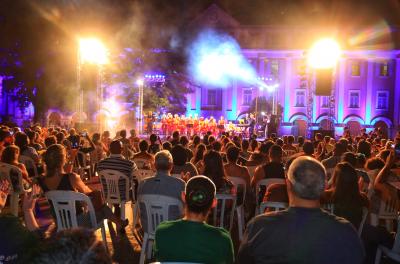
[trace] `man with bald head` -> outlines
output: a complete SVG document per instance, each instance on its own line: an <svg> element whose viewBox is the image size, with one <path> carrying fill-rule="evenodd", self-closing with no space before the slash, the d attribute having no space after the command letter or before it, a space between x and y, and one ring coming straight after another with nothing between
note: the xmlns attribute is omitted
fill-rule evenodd
<svg viewBox="0 0 400 264"><path fill-rule="evenodd" d="M336 217L321 209L319 199L325 188L325 181L326 173L322 164L313 158L304 156L298 158L290 165L286 181L289 200L289 208L283 211L267 213L253 218L249 223L243 238L238 254L239 263L320 263L331 264L338 263L345 264L350 263L355 264L362 263L364 259L364 249L356 231L350 223L342 218Z"/></svg>

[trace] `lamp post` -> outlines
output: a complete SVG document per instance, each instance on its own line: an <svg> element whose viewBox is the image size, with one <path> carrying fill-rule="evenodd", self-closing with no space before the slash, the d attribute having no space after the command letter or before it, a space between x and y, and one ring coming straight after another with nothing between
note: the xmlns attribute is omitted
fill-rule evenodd
<svg viewBox="0 0 400 264"><path fill-rule="evenodd" d="M107 50L103 43L97 39L93 38L84 38L79 40L79 48L77 54L77 88L79 96L78 103L78 118L80 123L84 122L83 121L84 97L83 90L81 86L81 79L82 67L85 63L89 64L93 64L97 66L96 83L96 104L97 112L99 112L102 107L103 99L103 91L101 83L102 75L102 66L108 62ZM104 122L101 119L100 123ZM98 124L101 126L103 124Z"/></svg>
<svg viewBox="0 0 400 264"><path fill-rule="evenodd" d="M141 135L143 131L143 90L144 82L142 79L138 79L136 82L136 83L138 86L139 97L138 98L138 115L137 119L138 123L138 131L139 135Z"/></svg>
<svg viewBox="0 0 400 264"><path fill-rule="evenodd" d="M336 65L341 55L341 50L339 45L334 39L328 38L324 38L314 43L310 50L308 54L308 64L314 71L316 77L319 73L327 76L329 73L331 79L335 72ZM332 79L330 80L331 87L331 91L329 103L329 111L328 115L331 120L330 125L330 130L334 129L335 102L335 98L334 87ZM312 116L308 117L310 124L313 120ZM311 93L313 89L309 88L309 93ZM311 104L312 108L312 100L307 104ZM308 132L311 133L311 131Z"/></svg>

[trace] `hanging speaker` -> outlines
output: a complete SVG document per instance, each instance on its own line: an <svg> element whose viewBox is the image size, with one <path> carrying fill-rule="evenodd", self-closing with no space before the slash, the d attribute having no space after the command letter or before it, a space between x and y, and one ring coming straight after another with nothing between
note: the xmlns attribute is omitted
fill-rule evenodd
<svg viewBox="0 0 400 264"><path fill-rule="evenodd" d="M333 69L317 69L316 72L316 80L315 95L320 96L330 96L333 84Z"/></svg>

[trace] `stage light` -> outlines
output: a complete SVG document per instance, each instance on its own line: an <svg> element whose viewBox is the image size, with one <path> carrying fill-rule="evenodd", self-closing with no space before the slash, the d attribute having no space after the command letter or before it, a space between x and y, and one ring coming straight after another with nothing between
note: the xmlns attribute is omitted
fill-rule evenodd
<svg viewBox="0 0 400 264"><path fill-rule="evenodd" d="M107 50L103 43L97 39L93 38L86 38L84 39L80 39L79 42L79 51L81 63L86 63L84 62L91 63L101 65L108 63Z"/></svg>
<svg viewBox="0 0 400 264"><path fill-rule="evenodd" d="M266 85L266 88L268 92L274 92L279 86L279 84L274 84L272 85Z"/></svg>
<svg viewBox="0 0 400 264"><path fill-rule="evenodd" d="M138 86L142 86L144 83L145 82L141 79L138 79L136 82L136 83Z"/></svg>
<svg viewBox="0 0 400 264"><path fill-rule="evenodd" d="M325 38L316 42L311 48L308 55L308 62L311 67L317 69L322 69L333 68L336 64L341 54L340 45L334 40L329 38Z"/></svg>
<svg viewBox="0 0 400 264"><path fill-rule="evenodd" d="M264 116L267 114L265 112L261 112L261 115Z"/></svg>

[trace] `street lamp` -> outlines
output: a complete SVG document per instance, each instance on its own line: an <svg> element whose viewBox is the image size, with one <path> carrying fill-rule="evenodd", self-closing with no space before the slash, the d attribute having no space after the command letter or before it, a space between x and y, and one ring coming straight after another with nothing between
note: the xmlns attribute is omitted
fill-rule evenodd
<svg viewBox="0 0 400 264"><path fill-rule="evenodd" d="M77 72L77 86L79 97L78 104L78 108L79 122L82 123L83 121L83 111L84 99L83 90L81 86L81 69L83 64L93 64L98 66L96 87L97 95L96 99L97 109L98 113L101 110L103 101L103 91L101 83L102 73L102 65L108 63L108 52L104 44L100 40L93 38L83 38L79 40L79 45L77 55L78 55ZM102 123L102 121L99 122Z"/></svg>
<svg viewBox="0 0 400 264"><path fill-rule="evenodd" d="M143 91L144 93L143 89L144 83L143 79L139 79L135 82L138 86L139 93L138 104L138 119L137 117L138 123L138 131L139 135L141 135L143 131Z"/></svg>
<svg viewBox="0 0 400 264"><path fill-rule="evenodd" d="M311 68L315 70L315 82L316 92L319 86L330 86L330 100L328 117L331 117L330 129L334 129L334 121L335 109L333 87L334 88L332 75L333 76L335 71L336 65L341 55L341 50L338 42L331 38L324 38L319 40L313 45L309 51L308 56L308 63ZM313 122L312 105L313 98L312 97L312 89L310 85L309 97L308 104L311 106L307 106L307 115L309 120L308 124L311 124ZM325 95L321 93L317 92L316 95ZM311 133L310 129L309 131L310 135Z"/></svg>

